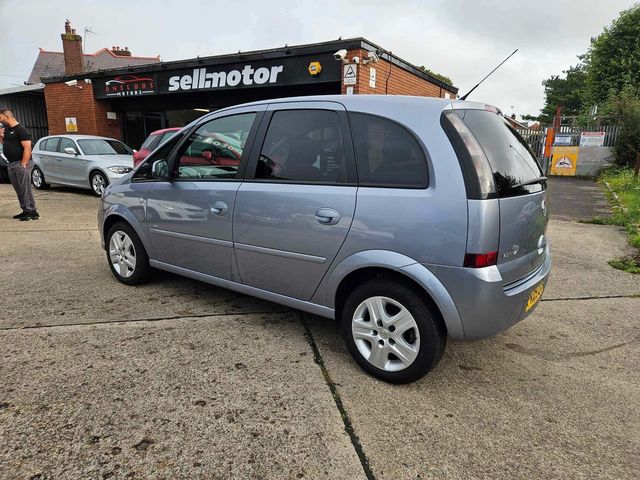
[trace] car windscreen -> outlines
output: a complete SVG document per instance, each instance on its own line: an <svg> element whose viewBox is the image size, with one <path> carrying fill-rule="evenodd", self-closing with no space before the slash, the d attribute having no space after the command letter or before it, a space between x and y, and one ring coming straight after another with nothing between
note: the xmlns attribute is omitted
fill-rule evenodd
<svg viewBox="0 0 640 480"><path fill-rule="evenodd" d="M482 148L492 168L497 192L499 197L505 197L537 192L542 190L546 187L545 180L535 181L542 178L543 174L535 156L526 142L508 122L501 115L491 111L470 109L457 112L469 129L473 134Z"/></svg>
<svg viewBox="0 0 640 480"><path fill-rule="evenodd" d="M85 155L127 155L134 154L132 150L121 142L115 140L99 139L85 139L81 140L77 140Z"/></svg>

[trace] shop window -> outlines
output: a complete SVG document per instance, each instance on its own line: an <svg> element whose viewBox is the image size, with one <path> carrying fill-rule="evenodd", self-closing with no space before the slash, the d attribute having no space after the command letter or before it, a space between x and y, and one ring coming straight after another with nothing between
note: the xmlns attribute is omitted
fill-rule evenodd
<svg viewBox="0 0 640 480"><path fill-rule="evenodd" d="M342 132L337 112L325 110L282 110L273 114L261 151L256 171L255 178L278 181L292 181L306 183L347 183L347 177Z"/></svg>
<svg viewBox="0 0 640 480"><path fill-rule="evenodd" d="M251 128L256 116L254 112L215 119L205 123L194 132L180 149L177 165L177 178L184 179L231 179L236 178L238 169Z"/></svg>

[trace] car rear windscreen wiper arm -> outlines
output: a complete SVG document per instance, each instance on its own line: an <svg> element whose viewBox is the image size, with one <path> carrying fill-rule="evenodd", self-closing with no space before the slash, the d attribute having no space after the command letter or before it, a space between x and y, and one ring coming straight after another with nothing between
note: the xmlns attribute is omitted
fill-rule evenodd
<svg viewBox="0 0 640 480"><path fill-rule="evenodd" d="M514 188L535 184L545 182L548 180L546 176L539 176L541 177L534 178L527 181L522 182L512 186Z"/></svg>

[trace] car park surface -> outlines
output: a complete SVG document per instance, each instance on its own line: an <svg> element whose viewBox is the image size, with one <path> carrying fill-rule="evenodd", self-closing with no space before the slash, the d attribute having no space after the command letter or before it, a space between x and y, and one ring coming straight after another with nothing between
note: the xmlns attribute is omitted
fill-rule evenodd
<svg viewBox="0 0 640 480"><path fill-rule="evenodd" d="M640 472L637 456L640 446L639 332L635 313L640 307L638 277L609 268L608 257L628 253L625 236L615 227L574 223L551 217L549 235L554 248L555 267L539 309L534 317L491 339L468 343L451 342L440 365L425 379L406 386L392 386L364 375L349 357L334 322L170 274L159 274L155 283L135 288L125 287L111 277L101 252L95 218L98 201L90 192L63 187L36 193L42 219L23 225L10 219L17 207L10 185L0 185L0 280L3 290L0 330L0 478L175 478L365 478L367 471L375 478L580 478L635 479Z"/></svg>

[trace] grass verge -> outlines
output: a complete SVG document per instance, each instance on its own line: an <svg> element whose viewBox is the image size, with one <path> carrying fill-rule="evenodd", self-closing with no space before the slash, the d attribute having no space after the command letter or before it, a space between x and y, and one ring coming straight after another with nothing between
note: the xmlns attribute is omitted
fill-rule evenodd
<svg viewBox="0 0 640 480"><path fill-rule="evenodd" d="M629 237L629 243L638 250L630 257L615 258L608 263L615 268L631 273L640 274L640 178L634 178L632 169L611 168L602 172L598 181L606 187L605 192L608 198L613 204L611 218L594 218L588 221L589 223L618 225L624 227Z"/></svg>

